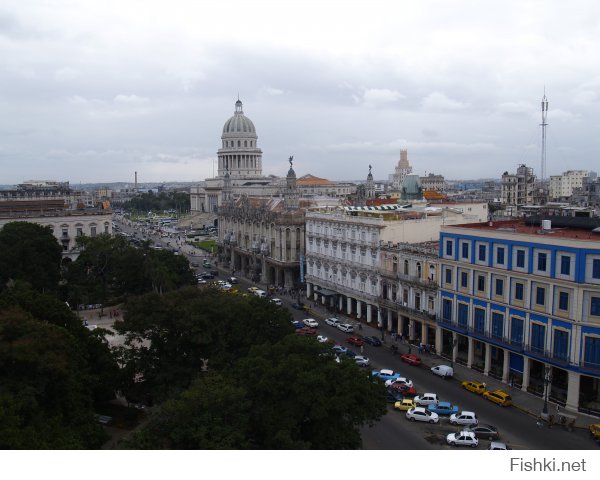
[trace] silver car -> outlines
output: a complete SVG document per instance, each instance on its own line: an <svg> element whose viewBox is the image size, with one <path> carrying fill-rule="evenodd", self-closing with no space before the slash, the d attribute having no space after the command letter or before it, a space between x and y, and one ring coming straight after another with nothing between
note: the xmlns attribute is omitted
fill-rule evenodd
<svg viewBox="0 0 600 480"><path fill-rule="evenodd" d="M340 330L347 333L351 333L354 332L354 329L352 325L350 324L340 324L336 327Z"/></svg>

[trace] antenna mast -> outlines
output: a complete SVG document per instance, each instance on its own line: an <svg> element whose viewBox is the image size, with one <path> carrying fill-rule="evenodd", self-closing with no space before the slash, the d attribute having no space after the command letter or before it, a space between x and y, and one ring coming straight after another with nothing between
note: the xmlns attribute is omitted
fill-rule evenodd
<svg viewBox="0 0 600 480"><path fill-rule="evenodd" d="M542 129L542 137L541 160L541 179L542 187L544 186L546 178L546 130L547 122L548 102L545 93L545 88L544 90L544 95L541 102L542 117L542 121L541 125Z"/></svg>

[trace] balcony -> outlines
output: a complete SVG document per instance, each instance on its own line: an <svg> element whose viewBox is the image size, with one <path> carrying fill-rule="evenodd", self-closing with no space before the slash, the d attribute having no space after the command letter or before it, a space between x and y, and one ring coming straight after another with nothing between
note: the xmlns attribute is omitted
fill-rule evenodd
<svg viewBox="0 0 600 480"><path fill-rule="evenodd" d="M420 309L416 309L403 304L400 300L394 300L380 296L378 299L378 305L401 312L408 316L419 318L423 320L436 320L436 315L428 312L427 310Z"/></svg>
<svg viewBox="0 0 600 480"><path fill-rule="evenodd" d="M557 353L547 350L540 348L534 346L526 345L524 349L525 353L532 357L537 358L541 360L567 367L569 364L569 356L561 353Z"/></svg>

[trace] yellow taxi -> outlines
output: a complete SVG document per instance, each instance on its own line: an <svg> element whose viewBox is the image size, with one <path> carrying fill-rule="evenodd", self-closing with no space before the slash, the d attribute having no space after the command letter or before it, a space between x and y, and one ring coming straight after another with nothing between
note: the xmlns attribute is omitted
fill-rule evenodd
<svg viewBox="0 0 600 480"><path fill-rule="evenodd" d="M590 424L589 426L589 430L592 437L596 440L600 441L600 423L596 423L598 424Z"/></svg>
<svg viewBox="0 0 600 480"><path fill-rule="evenodd" d="M394 407L396 409L402 411L406 411L412 408L415 408L416 406L415 402L411 399L407 398L400 401L395 402Z"/></svg>
<svg viewBox="0 0 600 480"><path fill-rule="evenodd" d="M486 388L484 384L480 382L476 381L463 381L461 385L463 387L462 388L480 395L484 393L486 390Z"/></svg>
<svg viewBox="0 0 600 480"><path fill-rule="evenodd" d="M256 287L252 286L247 289L250 293L255 293L253 292L260 290Z"/></svg>
<svg viewBox="0 0 600 480"><path fill-rule="evenodd" d="M491 401L501 406L508 406L512 405L512 401L511 396L507 393L501 390L496 390L494 391L487 391L483 393L483 397L490 401Z"/></svg>

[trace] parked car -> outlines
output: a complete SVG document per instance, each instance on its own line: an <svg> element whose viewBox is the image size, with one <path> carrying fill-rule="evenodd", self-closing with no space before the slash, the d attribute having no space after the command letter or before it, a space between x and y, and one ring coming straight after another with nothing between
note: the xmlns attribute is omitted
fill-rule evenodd
<svg viewBox="0 0 600 480"><path fill-rule="evenodd" d="M336 327L341 323L339 319L332 317L330 318L325 319L325 323L328 325Z"/></svg>
<svg viewBox="0 0 600 480"><path fill-rule="evenodd" d="M486 399L501 406L508 406L512 405L512 401L511 396L507 393L501 390L496 390L491 392L489 391L484 392L482 396Z"/></svg>
<svg viewBox="0 0 600 480"><path fill-rule="evenodd" d="M316 329L305 326L304 327L297 329L296 330L296 334L304 336L316 336L317 332L317 330Z"/></svg>
<svg viewBox="0 0 600 480"><path fill-rule="evenodd" d="M352 325L350 324L340 324L336 327L340 330L347 333L353 333L354 331L354 329Z"/></svg>
<svg viewBox="0 0 600 480"><path fill-rule="evenodd" d="M412 399L404 398L402 400L398 401L394 404L394 409L402 411L407 411L411 409L416 407L416 405Z"/></svg>
<svg viewBox="0 0 600 480"><path fill-rule="evenodd" d="M513 450L508 445L502 442L492 441L489 446L487 450Z"/></svg>
<svg viewBox="0 0 600 480"><path fill-rule="evenodd" d="M427 409L440 415L450 416L450 415L458 413L459 409L458 407L454 405L449 402L440 402L437 404L431 404L427 406Z"/></svg>
<svg viewBox="0 0 600 480"><path fill-rule="evenodd" d="M595 439L595 440L600 442L600 423L595 423L597 424L590 424L588 428L590 433L590 436Z"/></svg>
<svg viewBox="0 0 600 480"><path fill-rule="evenodd" d="M365 357L361 355L358 355L354 357L354 359L357 365L362 367L366 367L370 365L370 361L368 357Z"/></svg>
<svg viewBox="0 0 600 480"><path fill-rule="evenodd" d="M394 384L394 383L388 388L392 388L395 390L399 392L403 395L403 397L412 397L416 396L417 392L415 388L413 387L408 387L407 385L403 384Z"/></svg>
<svg viewBox="0 0 600 480"><path fill-rule="evenodd" d="M408 387L412 387L413 385L413 381L405 377L398 377L398 378L387 380L385 383L386 386L390 386L392 384L397 384L395 383L407 385Z"/></svg>
<svg viewBox="0 0 600 480"><path fill-rule="evenodd" d="M354 358L358 355L355 352L349 349L347 349L345 353L345 355L351 358Z"/></svg>
<svg viewBox="0 0 600 480"><path fill-rule="evenodd" d="M348 349L345 347L341 345L335 345L332 349L335 353L342 354L346 353Z"/></svg>
<svg viewBox="0 0 600 480"><path fill-rule="evenodd" d="M305 326L302 322L298 321L293 321L291 322L295 329L301 329L305 327Z"/></svg>
<svg viewBox="0 0 600 480"><path fill-rule="evenodd" d="M470 411L462 411L462 412L454 414L450 416L450 423L454 425L462 425L473 426L478 424L478 420L476 414Z"/></svg>
<svg viewBox="0 0 600 480"><path fill-rule="evenodd" d="M259 288L252 286L253 287L248 287L248 289L247 289L250 293L254 293L254 292L259 290Z"/></svg>
<svg viewBox="0 0 600 480"><path fill-rule="evenodd" d="M468 446L474 448L478 447L478 440L474 433L467 431L462 431L458 433L452 433L448 434L446 440L449 445L456 446Z"/></svg>
<svg viewBox="0 0 600 480"><path fill-rule="evenodd" d="M361 336L355 335L353 335L347 338L347 342L356 346L363 346L365 342L364 341Z"/></svg>
<svg viewBox="0 0 600 480"><path fill-rule="evenodd" d="M462 388L480 395L484 392L486 391L486 387L483 383L476 381L463 381L461 384Z"/></svg>
<svg viewBox="0 0 600 480"><path fill-rule="evenodd" d="M401 360L409 364L409 365L413 365L416 366L421 365L421 359L418 355L412 354L406 354L401 356Z"/></svg>
<svg viewBox="0 0 600 480"><path fill-rule="evenodd" d="M278 306L282 306L282 302L281 299L277 298L272 298L270 301L276 305Z"/></svg>
<svg viewBox="0 0 600 480"><path fill-rule="evenodd" d="M211 263L207 261L204 261L202 265L203 265L203 267L208 269L212 267Z"/></svg>
<svg viewBox="0 0 600 480"><path fill-rule="evenodd" d="M500 436L498 429L494 426L487 424L480 424L469 428L465 428L464 430L473 432L478 438L483 438L491 441L494 440L498 440Z"/></svg>
<svg viewBox="0 0 600 480"><path fill-rule="evenodd" d="M387 381L388 380L393 380L400 377L400 373L395 372L392 370L386 369L382 369L380 370L375 370L371 372L372 376L380 378Z"/></svg>
<svg viewBox="0 0 600 480"><path fill-rule="evenodd" d="M405 415L408 420L415 421L421 421L431 423L439 423L439 416L435 413L430 412L426 409L422 407L415 407L408 410Z"/></svg>
<svg viewBox="0 0 600 480"><path fill-rule="evenodd" d="M439 399L435 393L424 393L424 394L414 397L414 400L417 405L421 407L426 407L427 405L439 403Z"/></svg>
<svg viewBox="0 0 600 480"><path fill-rule="evenodd" d="M380 346L383 344L382 343L380 339L374 336L366 336L368 337L363 337L364 342L369 344L373 346Z"/></svg>
<svg viewBox="0 0 600 480"><path fill-rule="evenodd" d="M238 284L239 282L237 278L235 277L230 277L229 279L229 283L234 284Z"/></svg>
<svg viewBox="0 0 600 480"><path fill-rule="evenodd" d="M318 327L318 323L315 319L311 318L307 318L302 321L304 324L305 325L312 328L316 328Z"/></svg>
<svg viewBox="0 0 600 480"><path fill-rule="evenodd" d="M322 335L318 335L317 337L317 341L320 343L325 343L329 341L328 337Z"/></svg>
<svg viewBox="0 0 600 480"><path fill-rule="evenodd" d="M432 367L431 370L432 373L446 379L453 377L453 368L449 366L445 365L437 365L439 366Z"/></svg>
<svg viewBox="0 0 600 480"><path fill-rule="evenodd" d="M388 389L386 393L386 398L388 403L395 403L402 400L403 396L396 391L389 389Z"/></svg>
<svg viewBox="0 0 600 480"><path fill-rule="evenodd" d="M291 307L297 310L304 310L304 304L300 303L293 303Z"/></svg>

